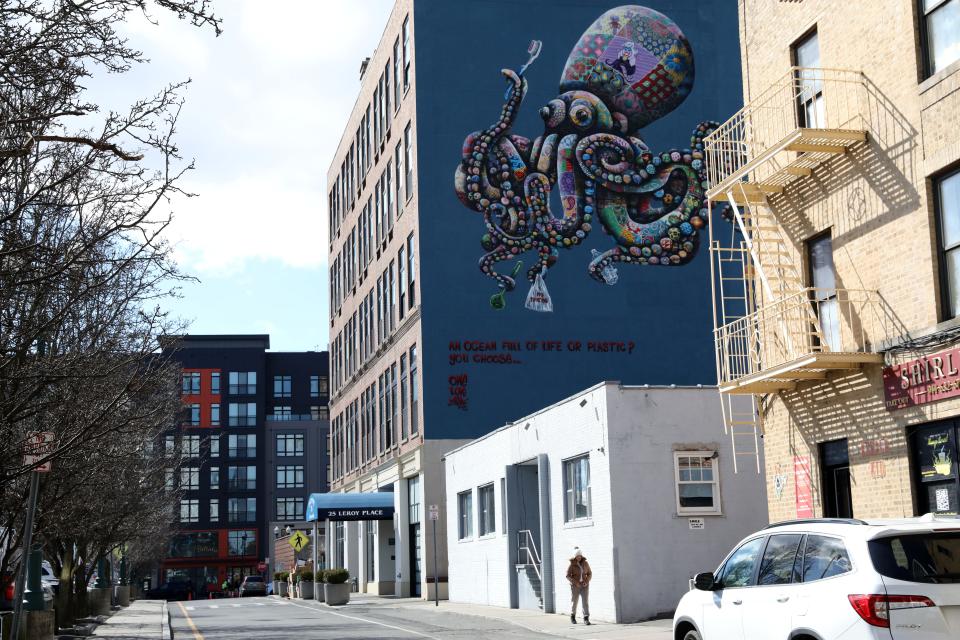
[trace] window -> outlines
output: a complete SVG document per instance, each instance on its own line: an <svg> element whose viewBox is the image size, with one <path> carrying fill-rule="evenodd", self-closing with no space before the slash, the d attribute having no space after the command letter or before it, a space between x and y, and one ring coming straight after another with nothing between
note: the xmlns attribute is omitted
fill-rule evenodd
<svg viewBox="0 0 960 640"><path fill-rule="evenodd" d="M418 433L418 400L417 361L417 347L415 345L410 348L409 354L410 368L410 402L411 422L410 435Z"/></svg>
<svg viewBox="0 0 960 640"><path fill-rule="evenodd" d="M233 458L252 458L256 457L256 440L257 436L253 434L236 435L232 434L228 438L228 457Z"/></svg>
<svg viewBox="0 0 960 640"><path fill-rule="evenodd" d="M394 108L399 109L400 103L402 98L400 90L402 74L400 68L401 61L400 52L400 40L398 37L393 46L393 65L394 87Z"/></svg>
<svg viewBox="0 0 960 640"><path fill-rule="evenodd" d="M809 276L812 288L813 302L819 321L823 342L833 351L839 351L841 347L840 313L836 287L836 277L833 258L831 235L829 231L807 241Z"/></svg>
<svg viewBox="0 0 960 640"><path fill-rule="evenodd" d="M188 372L183 373L182 382L182 394L196 394L200 393L200 378L201 374L198 372Z"/></svg>
<svg viewBox="0 0 960 640"><path fill-rule="evenodd" d="M189 412L189 426L200 426L200 404L188 404Z"/></svg>
<svg viewBox="0 0 960 640"><path fill-rule="evenodd" d="M249 403L229 403L228 408L228 422L229 426L256 426L256 403L251 402Z"/></svg>
<svg viewBox="0 0 960 640"><path fill-rule="evenodd" d="M808 535L803 554L803 565L802 578L803 582L810 582L831 577L851 571L852 567L847 551L840 539L816 535Z"/></svg>
<svg viewBox="0 0 960 640"><path fill-rule="evenodd" d="M407 439L409 422L408 411L408 401L407 390L408 386L407 371L407 358L406 354L401 354L400 359L399 377L400 375L399 396L400 430L400 438L403 440Z"/></svg>
<svg viewBox="0 0 960 640"><path fill-rule="evenodd" d="M282 406L274 406L272 415L268 417L268 419L277 420L288 420L292 419L292 407L288 405Z"/></svg>
<svg viewBox="0 0 960 640"><path fill-rule="evenodd" d="M408 237L406 242L407 264L407 276L408 280L407 284L408 294L408 308L411 309L416 305L415 278L414 234L411 232Z"/></svg>
<svg viewBox="0 0 960 640"><path fill-rule="evenodd" d="M279 465L276 470L276 488L282 489L304 488L304 465Z"/></svg>
<svg viewBox="0 0 960 640"><path fill-rule="evenodd" d="M923 28L924 46L926 53L926 75L932 75L945 68L960 59L960 0L921 0L921 7L923 14Z"/></svg>
<svg viewBox="0 0 960 640"><path fill-rule="evenodd" d="M210 416L211 426L220 426L220 405L216 403L210 405Z"/></svg>
<svg viewBox="0 0 960 640"><path fill-rule="evenodd" d="M495 533L495 495L494 486L491 482L491 484L478 488L479 530L479 536L483 536Z"/></svg>
<svg viewBox="0 0 960 640"><path fill-rule="evenodd" d="M304 499L297 497L280 497L276 499L276 520L303 520L304 516Z"/></svg>
<svg viewBox="0 0 960 640"><path fill-rule="evenodd" d="M175 487L175 473L173 469L167 468L165 471L165 488L168 490L173 490Z"/></svg>
<svg viewBox="0 0 960 640"><path fill-rule="evenodd" d="M405 92L409 88L410 78L410 40L409 17L408 15L404 20L402 27L402 44L403 66L403 88Z"/></svg>
<svg viewBox="0 0 960 640"><path fill-rule="evenodd" d="M506 482L506 478L501 478L500 483L501 516L501 531L504 536L507 531L507 511Z"/></svg>
<svg viewBox="0 0 960 640"><path fill-rule="evenodd" d="M279 457L304 456L304 434L278 434L276 437L276 455Z"/></svg>
<svg viewBox="0 0 960 640"><path fill-rule="evenodd" d="M758 558L763 547L764 538L760 537L749 541L740 546L727 560L720 572L720 579L716 582L719 589L753 586L754 572Z"/></svg>
<svg viewBox="0 0 960 640"><path fill-rule="evenodd" d="M574 520L590 518L592 514L589 455L586 454L563 462L564 476L565 508L565 521L569 522Z"/></svg>
<svg viewBox="0 0 960 640"><path fill-rule="evenodd" d="M398 252L397 264L398 274L398 287L399 291L398 298L398 316L401 321L404 318L406 310L406 297L407 289L406 270L405 247L401 246Z"/></svg>
<svg viewBox="0 0 960 640"><path fill-rule="evenodd" d="M211 372L211 393L215 395L220 394L220 372Z"/></svg>
<svg viewBox="0 0 960 640"><path fill-rule="evenodd" d="M472 491L469 490L458 494L458 519L459 523L458 530L458 539L463 540L471 537L473 528L473 512Z"/></svg>
<svg viewBox="0 0 960 640"><path fill-rule="evenodd" d="M797 565L798 552L803 538L802 534L787 534L770 536L760 564L757 585L789 584L795 580L799 582L799 576L794 577L794 570Z"/></svg>
<svg viewBox="0 0 960 640"><path fill-rule="evenodd" d="M329 409L325 406L321 406L315 405L310 407L310 412L311 420L317 421L322 420L329 420Z"/></svg>
<svg viewBox="0 0 960 640"><path fill-rule="evenodd" d="M410 524L417 524L421 522L422 510L422 493L421 488L420 477L419 475L407 479L409 510L408 512Z"/></svg>
<svg viewBox="0 0 960 640"><path fill-rule="evenodd" d="M397 209L396 214L398 218L402 212L404 199L403 198L403 186L405 173L404 173L402 149L402 141L397 143L394 154L395 172L395 186L394 197Z"/></svg>
<svg viewBox="0 0 960 640"><path fill-rule="evenodd" d="M210 453L210 457L215 458L220 456L220 440L219 436L211 436L209 443Z"/></svg>
<svg viewBox="0 0 960 640"><path fill-rule="evenodd" d="M190 457L198 457L200 454L200 436L196 435L185 435L182 440L183 454Z"/></svg>
<svg viewBox="0 0 960 640"><path fill-rule="evenodd" d="M229 555L234 556L256 556L256 531L252 530L233 530L228 532L228 541Z"/></svg>
<svg viewBox="0 0 960 640"><path fill-rule="evenodd" d="M199 499L181 499L180 504L180 523L195 523L199 521Z"/></svg>
<svg viewBox="0 0 960 640"><path fill-rule="evenodd" d="M677 514L720 514L719 478L716 469L715 453L707 451L674 453L677 510Z"/></svg>
<svg viewBox="0 0 960 640"><path fill-rule="evenodd" d="M798 95L797 102L799 126L811 128L824 128L826 124L824 105L822 73L819 69L821 65L818 35L815 30L793 45L793 56L795 66L800 67L796 79Z"/></svg>
<svg viewBox="0 0 960 640"><path fill-rule="evenodd" d="M199 467L185 467L181 468L180 479L181 489L188 490L199 490Z"/></svg>
<svg viewBox="0 0 960 640"><path fill-rule="evenodd" d="M256 394L256 372L250 372L229 372L229 394Z"/></svg>
<svg viewBox="0 0 960 640"><path fill-rule="evenodd" d="M413 166L412 155L413 151L412 146L413 142L411 129L412 123L408 123L405 129L403 141L404 147L404 160L406 172L405 179L405 196L408 201L413 195Z"/></svg>
<svg viewBox="0 0 960 640"><path fill-rule="evenodd" d="M171 435L167 435L165 438L165 452L167 455L171 455L175 453L176 449L176 443L175 436Z"/></svg>
<svg viewBox="0 0 960 640"><path fill-rule="evenodd" d="M956 170L951 173L934 179L934 199L940 230L940 244L941 286L945 319L960 316L960 170Z"/></svg>
<svg viewBox="0 0 960 640"><path fill-rule="evenodd" d="M274 381L273 383L274 387L273 394L275 398L289 398L293 395L291 391L292 385L292 377L287 375L281 375L279 376L274 376Z"/></svg>
<svg viewBox="0 0 960 640"><path fill-rule="evenodd" d="M945 531L930 531L911 534L905 534L875 539L867 542L874 568L882 575L901 581L932 584L960 584L960 573L958 563L960 556L960 533Z"/></svg>
<svg viewBox="0 0 960 640"><path fill-rule="evenodd" d="M220 471L218 466L214 466L209 468L209 489L220 489Z"/></svg>
<svg viewBox="0 0 960 640"><path fill-rule="evenodd" d="M219 522L219 499L210 499L209 504L209 518L208 518L210 522Z"/></svg>
<svg viewBox="0 0 960 640"><path fill-rule="evenodd" d="M256 490L256 466L250 465L246 466L228 466L228 489L232 491Z"/></svg>
<svg viewBox="0 0 960 640"><path fill-rule="evenodd" d="M320 395L320 376L316 375L310 375L310 398L318 398Z"/></svg>

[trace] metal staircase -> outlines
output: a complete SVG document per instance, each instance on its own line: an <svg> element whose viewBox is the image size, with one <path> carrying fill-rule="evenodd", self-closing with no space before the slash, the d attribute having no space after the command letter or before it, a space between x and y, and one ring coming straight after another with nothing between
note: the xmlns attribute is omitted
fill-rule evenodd
<svg viewBox="0 0 960 640"><path fill-rule="evenodd" d="M539 602L539 608L543 610L542 575L542 561L535 542L535 538L531 530L519 530L517 533L518 537L517 546L517 563L516 567L518 571L524 571L531 586Z"/></svg>

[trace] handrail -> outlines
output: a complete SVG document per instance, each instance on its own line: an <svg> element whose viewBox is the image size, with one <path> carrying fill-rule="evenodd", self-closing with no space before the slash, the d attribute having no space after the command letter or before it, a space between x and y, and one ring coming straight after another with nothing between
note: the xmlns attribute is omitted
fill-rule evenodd
<svg viewBox="0 0 960 640"><path fill-rule="evenodd" d="M704 150L709 182L713 189L725 186L725 182L738 180L744 175L747 163L772 149L798 129L845 130L863 130L868 116L866 78L862 72L844 69L792 67L788 71L705 138Z"/></svg>
<svg viewBox="0 0 960 640"><path fill-rule="evenodd" d="M539 553L536 547L534 536L532 530L526 529L517 531L518 536L517 547L519 562L521 552L525 553L527 561L520 563L526 565L532 565L538 577L542 581L542 573L541 569L542 561Z"/></svg>
<svg viewBox="0 0 960 640"><path fill-rule="evenodd" d="M890 318L877 291L856 289L821 289L809 287L764 305L751 313L714 330L719 367L719 383L723 385L814 354L841 353L872 353L875 346L890 335Z"/></svg>

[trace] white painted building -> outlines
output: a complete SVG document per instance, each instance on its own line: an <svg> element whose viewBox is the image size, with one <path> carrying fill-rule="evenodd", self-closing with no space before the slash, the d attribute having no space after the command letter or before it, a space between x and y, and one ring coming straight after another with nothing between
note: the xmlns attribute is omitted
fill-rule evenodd
<svg viewBox="0 0 960 640"><path fill-rule="evenodd" d="M593 571L590 595L591 619L628 623L671 613L695 572L713 570L737 540L768 523L764 481L753 464L734 473L730 442L723 432L719 395L715 387L635 387L606 381L449 452L445 455L449 594L451 600L516 608L542 608L547 612L569 613L569 588L564 577L574 546L580 546Z"/></svg>

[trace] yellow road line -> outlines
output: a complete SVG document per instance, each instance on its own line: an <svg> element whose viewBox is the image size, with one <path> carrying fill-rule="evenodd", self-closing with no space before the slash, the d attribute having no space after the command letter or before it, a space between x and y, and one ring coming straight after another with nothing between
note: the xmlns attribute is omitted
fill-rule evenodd
<svg viewBox="0 0 960 640"><path fill-rule="evenodd" d="M185 618L188 625L192 631L194 635L194 640L204 640L203 636L198 629L187 612L182 602L177 602L178 605Z"/></svg>

